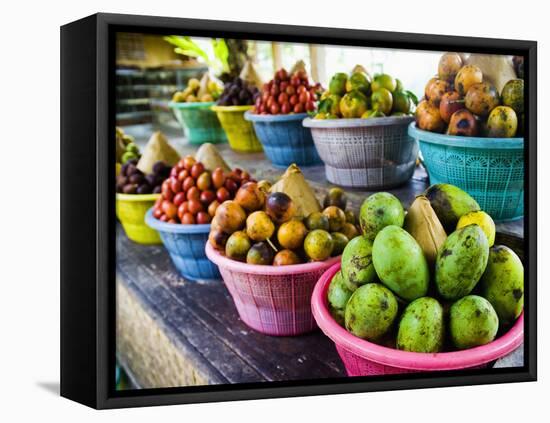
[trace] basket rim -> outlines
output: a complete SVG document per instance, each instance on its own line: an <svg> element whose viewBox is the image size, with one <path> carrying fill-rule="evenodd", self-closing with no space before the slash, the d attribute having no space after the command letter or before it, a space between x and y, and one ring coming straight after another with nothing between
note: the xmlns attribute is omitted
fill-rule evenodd
<svg viewBox="0 0 550 423"><path fill-rule="evenodd" d="M272 115L268 114L263 115L261 114L255 114L250 110L245 112L244 116L246 120L254 122L274 122L289 121L302 120L309 115L306 113L296 113Z"/></svg>
<svg viewBox="0 0 550 423"><path fill-rule="evenodd" d="M408 125L415 120L413 116L389 116L387 117L380 117L369 119L358 118L338 119L316 119L308 118L304 119L303 124L304 127L319 129L346 128L372 127L385 126L393 126Z"/></svg>
<svg viewBox="0 0 550 423"><path fill-rule="evenodd" d="M184 109L205 108L209 108L214 105L215 105L215 102L182 102L176 102L170 101L172 102L169 102L168 106L173 109Z"/></svg>
<svg viewBox="0 0 550 423"><path fill-rule="evenodd" d="M524 149L524 138L499 138L477 137L467 137L442 134L427 131L417 128L415 122L411 122L408 129L408 134L419 141L437 145L457 147L463 147L481 149Z"/></svg>
<svg viewBox="0 0 550 423"><path fill-rule="evenodd" d="M326 270L340 261L341 256L333 257L321 262L316 262L283 266L263 265L258 265L245 263L230 259L226 257L214 248L208 241L205 248L206 255L210 260L221 268L228 269L235 272L259 275L279 276L308 273L320 270Z"/></svg>
<svg viewBox="0 0 550 423"><path fill-rule="evenodd" d="M178 234L192 234L209 233L211 224L174 224L163 222L157 219L153 215L153 206L146 212L145 221L147 225L151 228L161 232L173 233Z"/></svg>
<svg viewBox="0 0 550 423"><path fill-rule="evenodd" d="M211 106L211 110L215 111L216 112L244 112L250 110L255 107L253 106L255 105L245 105L223 106L215 104L216 105Z"/></svg>
<svg viewBox="0 0 550 423"><path fill-rule="evenodd" d="M389 366L412 370L454 370L478 366L494 360L512 351L520 345L523 340L524 312L519 316L511 329L501 336L488 344L461 351L434 353L423 353L403 351L375 344L357 337L353 335L335 321L328 310L326 296L329 285L333 277L341 268L339 262L325 272L316 284L312 296L312 311L315 319L322 332L338 346L359 357Z"/></svg>
<svg viewBox="0 0 550 423"><path fill-rule="evenodd" d="M144 194L134 194L116 193L116 200L119 201L135 202L156 201L161 195L160 193Z"/></svg>

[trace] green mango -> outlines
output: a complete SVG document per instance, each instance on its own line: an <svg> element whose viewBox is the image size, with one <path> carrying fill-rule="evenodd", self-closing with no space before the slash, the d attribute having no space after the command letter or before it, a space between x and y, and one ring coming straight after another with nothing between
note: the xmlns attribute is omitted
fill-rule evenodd
<svg viewBox="0 0 550 423"><path fill-rule="evenodd" d="M339 72L333 75L329 84L329 93L339 96L343 96L346 92L347 74Z"/></svg>
<svg viewBox="0 0 550 423"><path fill-rule="evenodd" d="M360 225L364 236L373 241L380 230L389 225L403 226L405 213L402 205L398 198L392 194L385 192L379 192L369 196L363 203L360 209Z"/></svg>
<svg viewBox="0 0 550 423"><path fill-rule="evenodd" d="M422 297L415 300L408 305L403 313L399 324L397 338L397 349L407 351L429 353L436 353L441 351L444 340L444 329L443 308L436 299L428 297Z"/></svg>
<svg viewBox="0 0 550 423"><path fill-rule="evenodd" d="M351 74L351 76L347 79L346 86L346 92L350 92L354 90L360 90L364 95L369 95L370 91L370 77L364 72L355 72Z"/></svg>
<svg viewBox="0 0 550 423"><path fill-rule="evenodd" d="M377 340L389 331L397 315L398 309L398 304L396 299L392 292L380 284L374 283L370 283L360 287L353 293L348 302L345 309L345 326L348 331L358 337L372 341Z"/></svg>
<svg viewBox="0 0 550 423"><path fill-rule="evenodd" d="M507 327L511 325L520 314L523 308L524 298L524 269L521 260L509 247L498 245L490 248L488 263L485 272L481 278L482 294L493 306L499 318L500 323L502 327Z"/></svg>
<svg viewBox="0 0 550 423"><path fill-rule="evenodd" d="M425 296L428 290L430 276L427 261L420 246L410 234L398 226L390 225L381 230L376 237L373 244L372 255L373 264L377 274L382 283L389 288L397 295L404 300L409 301Z"/></svg>
<svg viewBox="0 0 550 423"><path fill-rule="evenodd" d="M376 275L372 261L372 242L364 236L357 236L348 242L342 254L341 264L341 268L344 284L352 292L356 290L358 286L375 281Z"/></svg>
<svg viewBox="0 0 550 423"><path fill-rule="evenodd" d="M435 282L437 290L444 299L451 300L455 300L469 294L477 284L486 268L489 254L489 248L487 238L482 229L477 224L469 225L457 230L448 236L441 248L439 250L436 258L435 273Z"/></svg>
<svg viewBox="0 0 550 423"><path fill-rule="evenodd" d="M334 276L329 285L327 296L329 305L329 310L334 319L342 326L344 325L344 315L346 304L353 293L344 285L341 270L334 275Z"/></svg>
<svg viewBox="0 0 550 423"><path fill-rule="evenodd" d="M429 200L431 205L447 233L454 231L461 216L469 212L481 210L479 204L467 193L454 185L448 184L436 184L429 187L424 194Z"/></svg>
<svg viewBox="0 0 550 423"><path fill-rule="evenodd" d="M451 306L449 314L449 328L452 341L456 348L461 349L467 349L486 344L492 341L495 337L498 330L499 322L497 314L489 301L482 297L474 295L469 295L460 299Z"/></svg>

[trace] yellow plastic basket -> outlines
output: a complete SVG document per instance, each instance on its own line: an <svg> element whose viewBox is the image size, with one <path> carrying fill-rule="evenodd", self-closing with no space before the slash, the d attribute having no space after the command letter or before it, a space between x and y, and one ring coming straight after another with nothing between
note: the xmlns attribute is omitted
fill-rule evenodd
<svg viewBox="0 0 550 423"><path fill-rule="evenodd" d="M145 220L146 212L153 206L155 202L160 196L160 194L128 194L116 193L116 214L121 223L128 238L135 242L142 244L161 244L162 242L157 231L146 225Z"/></svg>
<svg viewBox="0 0 550 423"><path fill-rule="evenodd" d="M212 106L212 109L217 115L222 127L226 133L230 147L237 152L250 153L262 151L262 146L257 137L252 122L244 120L244 113L254 107L253 106Z"/></svg>

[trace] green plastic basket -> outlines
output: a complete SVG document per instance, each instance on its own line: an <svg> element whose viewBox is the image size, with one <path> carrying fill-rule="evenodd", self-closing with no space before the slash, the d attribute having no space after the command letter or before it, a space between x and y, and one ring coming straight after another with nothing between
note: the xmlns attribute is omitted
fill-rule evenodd
<svg viewBox="0 0 550 423"><path fill-rule="evenodd" d="M512 220L523 217L524 209L524 138L488 138L453 136L440 134L419 130L413 121L409 127L409 135L418 141L423 160L430 178L430 184L443 183L452 184L464 190L474 197L482 209L491 215L494 220L501 221Z"/></svg>
<svg viewBox="0 0 550 423"><path fill-rule="evenodd" d="M172 102L168 105L173 111L175 116L182 128L190 144L202 144L207 142L212 143L222 143L228 140L216 114L211 108L216 103L212 102L200 102L182 103Z"/></svg>

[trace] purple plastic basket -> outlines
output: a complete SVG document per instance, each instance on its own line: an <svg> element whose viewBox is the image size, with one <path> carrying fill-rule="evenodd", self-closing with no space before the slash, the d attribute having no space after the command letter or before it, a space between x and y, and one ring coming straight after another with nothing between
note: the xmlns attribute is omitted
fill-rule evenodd
<svg viewBox="0 0 550 423"><path fill-rule="evenodd" d="M216 280L220 279L220 274L216 265L209 260L205 254L204 247L207 242L211 224L195 224L191 225L164 223L153 216L153 209L151 208L147 213L145 219L148 226L157 230L160 235L161 239L171 258L175 266L183 277L192 281L199 280Z"/></svg>

